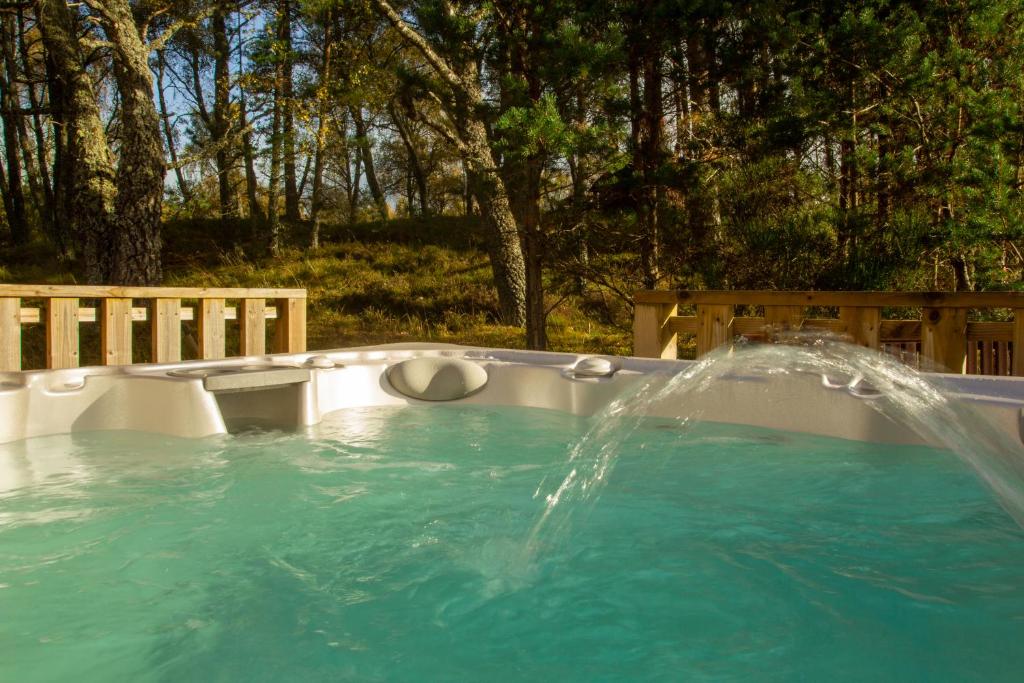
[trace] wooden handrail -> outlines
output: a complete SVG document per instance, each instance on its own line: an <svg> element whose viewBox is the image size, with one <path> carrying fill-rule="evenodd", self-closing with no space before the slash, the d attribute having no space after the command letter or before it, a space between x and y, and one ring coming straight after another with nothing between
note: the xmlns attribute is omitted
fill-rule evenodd
<svg viewBox="0 0 1024 683"><path fill-rule="evenodd" d="M176 362L181 360L182 320L195 320L198 326L200 359L218 359L226 356L226 320L238 320L241 355L263 355L266 351L266 319L276 319L276 330L272 345L273 353L294 353L306 351L306 290L278 288L223 288L141 287L2 284L0 288L0 371L19 371L22 367L22 325L41 323L45 324L46 368L66 368L79 366L79 324L95 322L100 326L100 362L105 365L120 365L133 363L133 323L148 320L151 330L152 362ZM22 307L22 299L43 299L43 308ZM79 306L80 299L100 299L99 307ZM182 299L198 301L196 308L182 306ZM224 305L227 299L239 300L238 308ZM147 300L145 307L132 306L136 299Z"/></svg>
<svg viewBox="0 0 1024 683"><path fill-rule="evenodd" d="M839 306L862 307L1002 308L1024 308L1024 292L955 292L805 291L719 290L684 291L644 290L634 293L634 303L693 305L697 304L718 305L781 305L826 307Z"/></svg>
<svg viewBox="0 0 1024 683"><path fill-rule="evenodd" d="M840 335L857 344L893 353L928 370L1024 376L1024 292L832 292L810 291L672 291L645 290L635 293L634 355L645 357L677 358L679 335L695 335L698 358L719 346L731 344L737 336L758 339L783 330L816 329ZM970 309L1013 309L1013 322L967 322ZM920 320L886 320L882 314L885 308L921 308ZM838 308L837 318L808 318L806 308ZM735 306L764 307L764 317L736 316ZM693 305L696 315L679 316L679 305Z"/></svg>
<svg viewBox="0 0 1024 683"><path fill-rule="evenodd" d="M0 284L0 297L40 298L61 297L86 298L137 298L142 299L165 298L192 299L231 298L307 298L306 289L265 288L201 288L179 287L136 287L80 285L42 285Z"/></svg>

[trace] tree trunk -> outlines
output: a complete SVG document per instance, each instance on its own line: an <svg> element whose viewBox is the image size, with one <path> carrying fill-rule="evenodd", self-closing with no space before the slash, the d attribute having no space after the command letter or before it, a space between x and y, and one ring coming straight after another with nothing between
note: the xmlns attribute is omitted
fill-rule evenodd
<svg viewBox="0 0 1024 683"><path fill-rule="evenodd" d="M354 155L354 168L351 175L349 186L349 223L356 223L358 219L358 211L361 198L362 160L362 156L356 148ZM346 164L349 165L349 154L347 150L346 155Z"/></svg>
<svg viewBox="0 0 1024 683"><path fill-rule="evenodd" d="M271 135L271 155L267 194L268 202L267 210L268 220L268 244L270 252L275 255L279 253L281 245L281 232L278 205L281 169L282 145L281 129L283 108L282 97L284 74L284 66L279 60L275 66L275 70Z"/></svg>
<svg viewBox="0 0 1024 683"><path fill-rule="evenodd" d="M157 82L156 86L160 109L160 114L163 125L163 129L170 159L175 175L179 190L185 203L191 203L193 198L191 189L178 162L175 139L171 122L171 116L168 110L164 89L165 58L162 49L157 56Z"/></svg>
<svg viewBox="0 0 1024 683"><path fill-rule="evenodd" d="M81 248L87 281L94 284L107 281L109 272L107 260L112 249L109 242L117 192L112 160L91 76L85 67L85 59L77 39L77 26L64 0L39 0L38 11L43 39L58 88L59 102L51 98L51 106L57 106L61 114L60 126L65 143L57 148L62 154L61 164L65 178L64 191L67 204L67 220Z"/></svg>
<svg viewBox="0 0 1024 683"><path fill-rule="evenodd" d="M881 231L888 227L890 212L891 188L891 174L892 150L893 146L890 133L892 121L887 114L881 113L879 124L879 131L877 135L877 161L875 182L877 199L876 210L876 228ZM880 101L885 101L888 97L886 85L878 85Z"/></svg>
<svg viewBox="0 0 1024 683"><path fill-rule="evenodd" d="M161 216L165 169L159 118L154 102L152 75L149 65L149 47L141 38L128 0L106 0L102 23L106 34L113 44L113 71L121 101L121 134L117 172L116 231L113 241L114 257L110 265L110 281L117 284L156 285L162 279L161 256Z"/></svg>
<svg viewBox="0 0 1024 683"><path fill-rule="evenodd" d="M334 127L336 137L342 147L339 155L343 161L341 169L343 174L342 178L347 202L348 214L347 219L350 224L356 222L358 209L358 192L361 175L361 158L357 151L354 157L355 161L353 170L353 157L348 135L348 123L344 111L339 111L337 115L331 118L331 122Z"/></svg>
<svg viewBox="0 0 1024 683"><path fill-rule="evenodd" d="M306 155L303 165L303 170L301 175L298 180L297 193L300 200L305 192L305 190L313 161L313 155Z"/></svg>
<svg viewBox="0 0 1024 683"><path fill-rule="evenodd" d="M721 113L720 89L717 60L717 39L715 28L710 21L704 20L702 24L703 29L703 42L704 64L706 71L708 105L711 113L717 116Z"/></svg>
<svg viewBox="0 0 1024 683"><path fill-rule="evenodd" d="M390 211L377 177L367 128L359 106L350 106L349 108L356 131L356 143L361 155L368 188L380 215L382 220L388 220L390 216Z"/></svg>
<svg viewBox="0 0 1024 683"><path fill-rule="evenodd" d="M642 119L642 157L646 224L643 239L643 269L650 288L655 288L660 280L660 229L664 189L659 173L664 157L663 142L663 130L662 55L659 41L652 36L643 58L644 84L644 105Z"/></svg>
<svg viewBox="0 0 1024 683"><path fill-rule="evenodd" d="M76 224L72 217L72 190L74 183L74 164L70 162L73 125L67 121L69 94L72 90L71 86L65 87L61 70L57 67L58 62L46 47L46 59L45 63L48 101L50 108L50 120L53 144L53 199L52 210L55 241L60 247L62 256L70 256L72 248L80 248L81 245L74 244L77 237ZM44 45L47 45L46 32L41 31ZM37 8L37 14L41 17L41 13Z"/></svg>
<svg viewBox="0 0 1024 683"><path fill-rule="evenodd" d="M237 69L239 85L239 117L238 122L245 177L246 197L250 221L261 222L267 218L259 203L258 196L259 187L255 167L251 130L247 110L247 103L243 76L245 75L243 57L242 26L240 12L236 14L237 20L235 31L238 43L238 60Z"/></svg>
<svg viewBox="0 0 1024 683"><path fill-rule="evenodd" d="M37 224L45 224L48 208L41 179L41 173L34 152L26 121L27 116L23 114L16 115L17 135L24 173L29 187L32 208ZM16 25L14 16L8 15L5 20L9 42L5 42L5 53L4 58L8 66L8 82L11 86L16 101L21 102L21 84L29 80L26 75L19 74L18 55L14 44L24 42L23 38L20 34L20 23ZM35 86L29 81L26 86L30 89Z"/></svg>
<svg viewBox="0 0 1024 683"><path fill-rule="evenodd" d="M690 109L690 98L688 86L689 80L686 63L682 55L675 55L675 66L672 72L672 79L673 85L672 92L675 118L673 147L673 151L677 157L681 157L684 153L687 140L692 138L692 119Z"/></svg>
<svg viewBox="0 0 1024 683"><path fill-rule="evenodd" d="M634 177L640 184L635 196L639 228L638 240L644 287L654 289L660 279L659 260L660 243L659 208L660 183L657 175L662 161L662 134L661 49L656 37L644 35L649 22L643 21L636 28L629 54L632 164Z"/></svg>
<svg viewBox="0 0 1024 683"><path fill-rule="evenodd" d="M14 48L13 17L5 15L0 26L0 37L5 68L0 78L0 104L3 108L2 120L3 126L4 149L7 165L7 190L5 194L9 199L7 220L13 244L22 245L28 243L30 231L27 208L23 187L23 180L21 160L21 146L18 133L20 102L16 91L17 85L17 64L13 62Z"/></svg>
<svg viewBox="0 0 1024 683"><path fill-rule="evenodd" d="M50 157L41 114L43 98L38 96L36 90L36 81L42 80L43 74L37 74L33 68L33 61L29 55L27 41L19 40L19 46L27 88L29 104L33 111L32 116L33 133L35 141L37 166L42 192L41 226L45 234L49 234L63 255L67 249L66 241L61 230L57 228L54 189L50 173ZM25 22L22 9L18 8L19 33L23 34L25 30Z"/></svg>
<svg viewBox="0 0 1024 683"><path fill-rule="evenodd" d="M545 242L541 219L541 181L545 151L542 144L528 153L517 151L504 158L502 177L510 197L512 210L518 224L522 243L525 272L526 348L537 350L547 349L546 322L547 313L544 302L543 261ZM500 106L504 112L513 107L533 107L540 101L543 92L537 68L534 62L531 41L539 31L533 23L534 15L529 6L521 5L510 11L505 22L500 25L499 43L506 45L505 60L496 68L501 74Z"/></svg>
<svg viewBox="0 0 1024 683"><path fill-rule="evenodd" d="M464 216L469 217L474 214L474 200L470 185L468 165L464 157L462 158L463 182L463 202Z"/></svg>
<svg viewBox="0 0 1024 683"><path fill-rule="evenodd" d="M193 44L190 48L188 55L188 60L192 78L192 93L196 102L196 112L199 118L208 131L213 131L214 127L212 117L206 104L202 81L202 60L198 44Z"/></svg>
<svg viewBox="0 0 1024 683"><path fill-rule="evenodd" d="M491 264L499 299L499 311L502 322L508 325L523 326L526 322L526 268L516 222L513 214L505 185L497 171L497 167L490 148L485 125L482 121L474 118L466 121L461 130L467 153L466 159L468 182L472 195L480 205L481 217L486 229Z"/></svg>
<svg viewBox="0 0 1024 683"><path fill-rule="evenodd" d="M13 213L13 206L8 184L6 178L6 174L3 169L3 165L0 163L0 199L2 199L4 208L4 216L9 225L9 221L8 217Z"/></svg>
<svg viewBox="0 0 1024 683"><path fill-rule="evenodd" d="M399 134L407 153L409 168L417 189L420 211L420 215L425 216L430 214L426 176L412 137L412 133L406 120L392 101L389 105L389 112ZM412 203L410 198L410 211L412 211Z"/></svg>
<svg viewBox="0 0 1024 683"><path fill-rule="evenodd" d="M318 118L313 159L313 172L311 196L310 219L311 223L310 248L317 249L320 245L321 220L324 162L324 150L328 128L328 95L325 89L332 77L335 8L328 9L324 29L324 41L322 59L318 76L320 87L317 94L317 110Z"/></svg>
<svg viewBox="0 0 1024 683"><path fill-rule="evenodd" d="M577 296L585 296L587 283L584 275L585 269L589 266L590 256L585 224L577 218L574 227L576 246L576 255L578 266L574 275L574 283ZM583 173L580 157L574 153L568 155L566 160L570 174L572 189L572 208L574 216L581 216L584 210L585 192ZM574 124L582 125L577 116Z"/></svg>
<svg viewBox="0 0 1024 683"><path fill-rule="evenodd" d="M324 147L323 142L326 130L325 116L321 116L319 120L316 135L316 144L314 154L310 217L312 225L310 239L310 249L317 249L320 245L320 224L323 201L322 196L322 185L324 162Z"/></svg>
<svg viewBox="0 0 1024 683"><path fill-rule="evenodd" d="M259 221L266 220L267 215L263 210L258 199L258 179L256 175L252 139L246 108L246 100L243 92L239 100L239 122L242 130L241 143L245 174L246 196L250 218Z"/></svg>
<svg viewBox="0 0 1024 683"><path fill-rule="evenodd" d="M281 79L281 100L282 150L284 174L285 216L288 221L300 221L300 199L298 189L296 167L296 143L294 121L293 47L291 21L291 2L287 0L280 0L280 20L278 40L283 51Z"/></svg>
<svg viewBox="0 0 1024 683"><path fill-rule="evenodd" d="M362 158L357 147L353 152L348 135L348 121L343 111L332 119L337 138L342 145L341 156L344 162L342 167L344 184L348 206L348 221L351 225L357 221L360 196L360 186L362 174Z"/></svg>
<svg viewBox="0 0 1024 683"><path fill-rule="evenodd" d="M547 313L544 300L543 259L546 246L541 221L540 201L541 187L542 161L538 154L526 159L523 215L521 219L526 277L526 348L537 350L547 350L546 324Z"/></svg>
<svg viewBox="0 0 1024 683"><path fill-rule="evenodd" d="M230 177L231 161L229 151L230 120L230 45L227 29L227 12L225 4L220 0L216 1L211 19L214 57L214 106L211 123L211 141L215 148L214 159L218 185L218 208L221 219L235 215L237 208L237 203L232 196Z"/></svg>

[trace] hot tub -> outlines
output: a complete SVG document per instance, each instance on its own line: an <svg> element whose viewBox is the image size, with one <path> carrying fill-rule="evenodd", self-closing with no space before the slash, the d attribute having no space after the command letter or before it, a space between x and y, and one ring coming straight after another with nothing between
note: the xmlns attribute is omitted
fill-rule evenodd
<svg viewBox="0 0 1024 683"><path fill-rule="evenodd" d="M784 373L764 365L775 356L738 353L719 365L428 345L403 345L197 363L20 373L0 379L0 680L664 680L668 679L763 680L1016 680L1024 662L1018 643L1024 607L1024 534L1016 520L1024 386L1018 379L936 375L919 387L914 375L840 373L836 364L796 363ZM897 409L879 408L898 391Z"/></svg>

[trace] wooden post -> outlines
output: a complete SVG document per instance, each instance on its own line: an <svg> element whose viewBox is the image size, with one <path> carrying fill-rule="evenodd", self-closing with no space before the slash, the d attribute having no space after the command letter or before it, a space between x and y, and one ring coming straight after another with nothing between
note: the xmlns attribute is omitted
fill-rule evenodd
<svg viewBox="0 0 1024 683"><path fill-rule="evenodd" d="M677 315L678 307L677 303L646 303L636 302L634 313L634 338L633 355L639 357L674 359L678 357L678 343L677 334L668 327L669 319Z"/></svg>
<svg viewBox="0 0 1024 683"><path fill-rule="evenodd" d="M938 308L924 307L922 311L922 357L927 360L921 367L925 370L964 373L967 351L966 346L967 308ZM925 367L929 362L931 367Z"/></svg>
<svg viewBox="0 0 1024 683"><path fill-rule="evenodd" d="M205 359L223 359L226 353L225 316L225 299L220 298L216 299L200 299L198 326L198 332L200 339L200 358Z"/></svg>
<svg viewBox="0 0 1024 683"><path fill-rule="evenodd" d="M1024 376L1024 308L1015 308L1013 311L1014 318L1013 325L1013 330L1012 373L1015 376Z"/></svg>
<svg viewBox="0 0 1024 683"><path fill-rule="evenodd" d="M101 326L101 364L106 365L132 365L132 298L102 298L101 303L101 308L99 321Z"/></svg>
<svg viewBox="0 0 1024 683"><path fill-rule="evenodd" d="M181 360L181 310L180 299L174 298L154 298L152 302L151 327L152 333L152 362L160 363L177 362Z"/></svg>
<svg viewBox="0 0 1024 683"><path fill-rule="evenodd" d="M0 371L21 371L21 341L20 298L4 297L0 299Z"/></svg>
<svg viewBox="0 0 1024 683"><path fill-rule="evenodd" d="M734 312L734 305L697 305L696 309L697 319L697 330L696 339L698 359L719 346L729 344L733 338L732 327Z"/></svg>
<svg viewBox="0 0 1024 683"><path fill-rule="evenodd" d="M274 353L298 353L306 351L306 298L283 298L275 301L277 311L276 330L274 346Z"/></svg>
<svg viewBox="0 0 1024 683"><path fill-rule="evenodd" d="M53 369L79 367L79 298L48 298L46 308L47 312L46 325L46 367Z"/></svg>
<svg viewBox="0 0 1024 683"><path fill-rule="evenodd" d="M845 307L839 307L839 318L846 326L846 330L854 344L877 350L880 346L881 311L878 307Z"/></svg>
<svg viewBox="0 0 1024 683"><path fill-rule="evenodd" d="M242 299L238 315L240 327L240 352L243 356L262 355L266 354L266 344L265 299L260 298L256 299Z"/></svg>
<svg viewBox="0 0 1024 683"><path fill-rule="evenodd" d="M765 314L765 327L770 332L774 332L795 330L799 330L802 324L804 316L804 306L769 306L764 306Z"/></svg>

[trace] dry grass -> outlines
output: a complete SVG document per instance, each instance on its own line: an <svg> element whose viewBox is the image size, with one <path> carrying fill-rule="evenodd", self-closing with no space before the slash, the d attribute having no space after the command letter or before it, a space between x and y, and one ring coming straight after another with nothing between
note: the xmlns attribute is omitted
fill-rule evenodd
<svg viewBox="0 0 1024 683"><path fill-rule="evenodd" d="M269 287L277 286L302 287L308 290L308 347L318 349L386 343L420 341L512 348L523 347L523 330L497 323L496 294L490 282L491 270L485 254L474 249L457 250L433 245L419 246L348 241L309 251L289 250L275 259L251 259L229 254L216 265L181 269L169 275L167 283L184 286ZM548 318L551 350L600 353L629 353L631 342L626 325L601 324L581 311L576 298L560 303Z"/></svg>
<svg viewBox="0 0 1024 683"><path fill-rule="evenodd" d="M498 324L489 262L479 243L475 227L462 219L434 219L423 221L407 221L334 227L326 231L326 244L316 251L290 247L277 257L253 256L244 227L205 223L171 224L166 229L165 284L178 286L301 287L308 290L308 349L322 349L395 342L438 342L509 348L523 347L523 330ZM585 299L570 297L556 306L548 319L549 348L558 351L625 354L630 352L629 309L621 302L596 291ZM1 254L0 280L8 282L76 282L74 264L62 263L43 247L19 255ZM292 234L293 242L304 242L301 225Z"/></svg>

